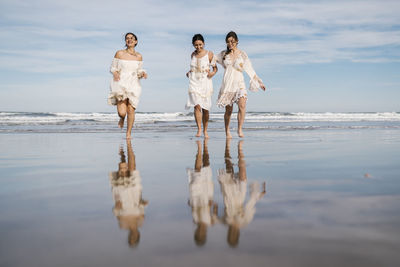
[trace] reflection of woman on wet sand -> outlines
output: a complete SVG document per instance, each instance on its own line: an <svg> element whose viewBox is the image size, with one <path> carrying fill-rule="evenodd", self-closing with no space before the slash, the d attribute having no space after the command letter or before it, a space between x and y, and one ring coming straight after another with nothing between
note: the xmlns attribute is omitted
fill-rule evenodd
<svg viewBox="0 0 400 267"><path fill-rule="evenodd" d="M197 225L194 236L195 243L200 246L205 244L207 235L207 227L215 223L216 207L215 205L213 214L210 212L213 205L213 199L214 187L212 179L212 172L209 161L209 157L207 144L208 140L204 138L203 155L202 154L200 141L197 141L197 151L194 169L187 169L189 184L190 198L188 203L191 207L193 220Z"/></svg>
<svg viewBox="0 0 400 267"><path fill-rule="evenodd" d="M138 228L142 226L144 218L144 208L148 202L142 199L142 189L140 173L136 169L135 156L132 149L131 141L127 140L128 163L126 161L125 156L122 146L120 149L121 162L119 164L118 171L110 173L110 181L112 188L112 192L115 205L114 204L113 213L117 218L121 229L129 230L128 242L131 247L135 246L139 243L140 235Z"/></svg>
<svg viewBox="0 0 400 267"><path fill-rule="evenodd" d="M228 225L228 232L227 241L230 246L235 247L239 241L240 229L250 223L253 219L255 212L255 205L265 194L265 181L263 184L263 190L261 193L259 184L256 182L250 184L250 195L246 205L244 205L246 194L247 181L246 168L243 151L242 150L243 140L239 141L238 146L238 162L239 172L235 173L231 160L230 151L230 139L226 139L225 156L225 162L226 168L218 171L218 178L221 187L221 191L223 195L225 208L225 213L222 219L223 222Z"/></svg>

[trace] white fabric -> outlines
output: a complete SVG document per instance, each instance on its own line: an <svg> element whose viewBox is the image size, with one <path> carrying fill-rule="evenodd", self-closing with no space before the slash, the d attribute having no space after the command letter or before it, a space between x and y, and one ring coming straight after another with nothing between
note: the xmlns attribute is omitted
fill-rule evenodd
<svg viewBox="0 0 400 267"><path fill-rule="evenodd" d="M187 99L186 110L199 104L201 108L209 111L211 107L211 100L213 89L212 79L207 77L208 72L211 66L215 66L215 61L214 56L211 60L210 64L209 53L208 51L204 56L200 58L192 57L190 65L189 80L188 101Z"/></svg>
<svg viewBox="0 0 400 267"><path fill-rule="evenodd" d="M189 204L192 209L192 215L194 223L199 223L201 222L207 225L212 225L211 208L210 202L213 201L214 189L214 185L212 179L212 171L209 165L202 168L198 171L191 169L187 169L188 178L189 182L189 191L190 195Z"/></svg>
<svg viewBox="0 0 400 267"><path fill-rule="evenodd" d="M115 216L126 216L130 215L137 216L144 215L144 208L145 206L142 200L142 187L140 174L138 170L134 170L129 177L121 177L116 180L115 178L115 174L113 173L110 174L110 180L112 188L112 193L115 204L119 201L121 202L121 209L114 208L113 212Z"/></svg>
<svg viewBox="0 0 400 267"><path fill-rule="evenodd" d="M259 184L255 182L250 185L250 195L246 205L244 205L246 194L247 180L241 181L239 179L238 174L227 173L224 169L220 169L218 173L218 179L220 183L223 196L224 200L225 210L224 223L231 225L235 225L239 227L239 228L247 225L253 220L255 212L255 206L257 202L261 197Z"/></svg>
<svg viewBox="0 0 400 267"><path fill-rule="evenodd" d="M245 84L244 80L243 71L247 73L250 78L250 84L249 89L252 91L257 91L260 87L260 82L262 83L261 79L258 78L247 55L244 51L240 51L239 55L232 61L232 53L226 55L226 50L223 51L215 56L217 62L223 66L225 70L221 87L219 93L217 104L220 107L224 107L232 104L237 102L241 97L247 98L247 93Z"/></svg>
<svg viewBox="0 0 400 267"><path fill-rule="evenodd" d="M131 60L125 60L114 58L110 70L112 73L116 71L120 72L120 80L118 81L111 80L110 89L111 89L110 93L108 97L108 104L112 105L116 105L118 101L129 99L130 104L135 108L137 107L142 90L138 76L146 72L142 67L143 65L143 61Z"/></svg>

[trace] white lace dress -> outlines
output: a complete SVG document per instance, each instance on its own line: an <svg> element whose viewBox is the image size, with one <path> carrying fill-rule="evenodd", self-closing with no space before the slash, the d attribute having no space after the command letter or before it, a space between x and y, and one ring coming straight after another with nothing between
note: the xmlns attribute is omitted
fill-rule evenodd
<svg viewBox="0 0 400 267"><path fill-rule="evenodd" d="M192 57L190 65L189 82L188 98L186 106L186 110L199 104L201 108L209 111L211 107L211 100L213 89L212 79L207 77L208 72L212 66L215 66L214 56L210 64L209 52L207 51L206 55L200 58Z"/></svg>
<svg viewBox="0 0 400 267"><path fill-rule="evenodd" d="M239 179L238 174L227 173L225 169L221 169L218 173L218 179L220 183L224 201L225 209L225 214L223 220L223 222L229 225L236 225L240 228L245 226L249 224L253 219L256 211L255 207L256 203L260 200L262 196L260 193L260 187L258 182L254 182L250 184L250 195L245 205L245 201L247 188L247 180L242 181Z"/></svg>
<svg viewBox="0 0 400 267"><path fill-rule="evenodd" d="M192 209L192 215L194 223L199 223L201 222L207 225L212 225L211 206L208 204L213 200L214 190L214 185L212 179L212 171L210 166L200 168L200 172L193 169L187 169L188 178L189 182L189 187L190 197L189 204Z"/></svg>
<svg viewBox="0 0 400 267"><path fill-rule="evenodd" d="M137 108L142 89L140 83L139 79L139 75L141 75L146 71L142 68L143 64L143 61L131 60L126 60L114 58L110 70L112 73L116 71L120 72L120 80L118 81L111 80L110 91L108 98L108 104L112 105L116 105L118 101L129 99L129 103L135 108Z"/></svg>
<svg viewBox="0 0 400 267"><path fill-rule="evenodd" d="M253 91L257 91L260 87L260 82L262 83L261 79L258 78L247 55L244 51L240 51L239 55L232 61L232 52L225 56L227 51L225 50L215 56L217 62L223 66L225 70L221 87L219 93L217 104L220 107L224 107L232 104L237 102L241 97L247 98L247 93L245 84L244 80L243 71L247 73L250 78L250 83L249 90Z"/></svg>

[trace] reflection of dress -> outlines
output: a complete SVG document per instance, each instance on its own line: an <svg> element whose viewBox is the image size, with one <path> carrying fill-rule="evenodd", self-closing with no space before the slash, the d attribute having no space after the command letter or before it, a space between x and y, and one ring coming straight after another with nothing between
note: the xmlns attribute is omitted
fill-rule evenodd
<svg viewBox="0 0 400 267"><path fill-rule="evenodd" d="M112 78L111 85L111 91L108 98L108 104L112 105L116 105L118 101L129 99L130 104L135 108L137 107L141 93L142 88L141 87L138 76L146 72L142 69L143 61L131 60L125 60L114 58L111 67L111 72L119 71L120 75L120 80L115 82Z"/></svg>
<svg viewBox="0 0 400 267"><path fill-rule="evenodd" d="M212 171L210 166L200 168L200 171L196 171L192 169L188 169L187 172L189 181L189 185L190 197L189 203L192 208L192 212L193 220L196 224L199 223L204 223L207 225L212 225L211 211L211 207L210 203L213 199L214 189L212 178Z"/></svg>
<svg viewBox="0 0 400 267"><path fill-rule="evenodd" d="M211 106L211 99L213 91L212 79L207 77L210 66L215 66L214 56L210 64L209 53L208 51L204 56L200 58L192 57L190 66L189 79L189 93L187 102L186 107L187 109L194 106L199 105L202 109L210 110Z"/></svg>
<svg viewBox="0 0 400 267"><path fill-rule="evenodd" d="M244 205L246 194L247 180L240 181L238 174L227 173L224 169L218 170L218 179L220 183L222 193L224 198L225 212L224 222L230 225L235 225L239 227L239 228L245 226L250 223L253 219L255 212L255 206L258 200L260 200L262 196L260 193L260 188L258 182L253 182L250 186L250 195L248 200L245 206Z"/></svg>
<svg viewBox="0 0 400 267"><path fill-rule="evenodd" d="M114 202L115 203L121 202L121 207L119 208L114 207L113 211L114 215L118 217L131 216L144 216L144 209L145 205L142 199L142 190L141 179L140 174L138 170L133 170L135 171L130 171L130 177L121 177L117 178L116 172L110 174L110 180L112 187L112 191Z"/></svg>
<svg viewBox="0 0 400 267"><path fill-rule="evenodd" d="M218 98L217 103L218 107L224 107L230 105L237 102L241 97L247 98L246 85L245 87L244 77L242 72L245 71L250 78L250 84L249 89L252 91L257 91L260 86L260 81L255 72L249 59L247 55L244 51L241 51L234 61L232 59L232 52L225 56L226 50L216 55L216 61L220 64L225 68L223 79Z"/></svg>

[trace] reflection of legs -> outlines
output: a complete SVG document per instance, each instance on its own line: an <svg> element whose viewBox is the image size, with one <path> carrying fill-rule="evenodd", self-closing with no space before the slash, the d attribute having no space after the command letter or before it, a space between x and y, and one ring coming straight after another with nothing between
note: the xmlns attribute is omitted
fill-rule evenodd
<svg viewBox="0 0 400 267"><path fill-rule="evenodd" d="M135 160L135 156L132 147L131 141L129 138L127 141L128 160L128 170L130 171L134 171L136 168Z"/></svg>
<svg viewBox="0 0 400 267"><path fill-rule="evenodd" d="M202 155L201 146L201 142L198 140L196 141L197 145L197 151L195 163L195 171L199 172L201 170L202 164L202 160L201 153Z"/></svg>
<svg viewBox="0 0 400 267"><path fill-rule="evenodd" d="M196 137L200 137L201 135L201 131L202 115L202 109L199 104L194 107L194 115L196 123L198 130L196 136Z"/></svg>
<svg viewBox="0 0 400 267"><path fill-rule="evenodd" d="M203 123L203 127L204 137L206 138L210 137L208 135L207 128L208 130L209 112L209 111L205 109L202 109L203 113L202 121Z"/></svg>
<svg viewBox="0 0 400 267"><path fill-rule="evenodd" d="M228 173L232 173L233 175L233 166L231 161L230 150L230 143L231 139L227 138L226 140L225 153L225 160L226 172Z"/></svg>
<svg viewBox="0 0 400 267"><path fill-rule="evenodd" d="M226 138L232 138L229 127L231 115L233 110L233 105L229 105L231 106L226 106L225 109L224 120L225 126Z"/></svg>
<svg viewBox="0 0 400 267"><path fill-rule="evenodd" d="M127 111L127 100L122 100L124 101L118 101L117 106L118 116L119 114L120 119L118 123L118 126L122 129L124 125L124 122Z"/></svg>
<svg viewBox="0 0 400 267"><path fill-rule="evenodd" d="M238 160L239 174L239 178L241 181L245 181L247 179L246 168L246 164L244 158L243 149L242 151L243 140L240 140L238 143Z"/></svg>
<svg viewBox="0 0 400 267"><path fill-rule="evenodd" d="M209 159L208 146L208 139L204 139L203 148L203 166L206 167L210 165Z"/></svg>
<svg viewBox="0 0 400 267"><path fill-rule="evenodd" d="M126 138L129 139L131 138L131 133L135 118L135 109L128 101L127 110L128 115L127 118L128 118L127 123L127 127Z"/></svg>
<svg viewBox="0 0 400 267"><path fill-rule="evenodd" d="M245 97L241 97L238 102L238 113L237 117L238 121L238 133L239 137L244 137L243 130L242 132L242 127L244 122L246 109L246 99Z"/></svg>

